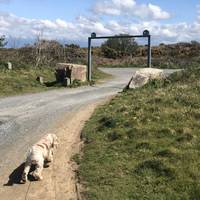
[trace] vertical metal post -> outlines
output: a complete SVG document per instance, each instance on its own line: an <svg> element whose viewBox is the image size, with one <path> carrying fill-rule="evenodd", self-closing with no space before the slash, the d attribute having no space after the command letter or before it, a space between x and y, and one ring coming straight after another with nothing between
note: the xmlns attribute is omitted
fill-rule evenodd
<svg viewBox="0 0 200 200"><path fill-rule="evenodd" d="M152 57L151 52L151 35L149 35L148 38L148 67L151 68L151 60L152 58L151 55Z"/></svg>
<svg viewBox="0 0 200 200"><path fill-rule="evenodd" d="M92 76L91 78L92 68L92 58L91 43L91 39L89 36L88 41L88 68L87 77L88 81L92 81L91 80Z"/></svg>

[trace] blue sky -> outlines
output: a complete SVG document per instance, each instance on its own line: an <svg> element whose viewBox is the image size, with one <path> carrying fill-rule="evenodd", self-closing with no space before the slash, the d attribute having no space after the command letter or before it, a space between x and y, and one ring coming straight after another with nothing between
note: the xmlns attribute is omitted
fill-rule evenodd
<svg viewBox="0 0 200 200"><path fill-rule="evenodd" d="M200 41L200 7L199 9L200 1L198 0L113 0L29 0L0 0L0 34L4 34L8 37L29 40L36 38L39 35L47 39L56 39L68 41L85 42L87 37L91 32L95 31L100 35L110 35L123 33L136 34L141 33L143 29L148 28L154 37L154 43L164 42L169 43L184 41L196 40Z"/></svg>
<svg viewBox="0 0 200 200"><path fill-rule="evenodd" d="M5 11L10 12L22 17L42 19L49 19L53 20L54 19L61 18L67 20L72 20L79 15L88 14L91 7L95 1L93 0L55 0L18 0L14 0L8 3L2 3L0 7L1 11ZM157 5L171 13L172 13L172 17L169 21L174 23L182 21L191 22L195 19L196 15L196 7L200 2L199 0L150 0L152 1L144 0L138 0L138 2L143 3L151 3Z"/></svg>

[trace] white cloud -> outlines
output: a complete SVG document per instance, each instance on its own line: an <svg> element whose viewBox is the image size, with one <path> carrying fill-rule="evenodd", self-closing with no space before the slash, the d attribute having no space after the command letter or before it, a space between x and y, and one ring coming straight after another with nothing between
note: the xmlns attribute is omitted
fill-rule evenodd
<svg viewBox="0 0 200 200"><path fill-rule="evenodd" d="M198 22L198 19L192 23L163 24L157 21L147 21L135 22L123 23L119 21L114 20L106 21L102 21L99 19L90 18L83 16L78 16L75 20L71 22L60 19L53 20L41 19L30 19L16 16L16 15L4 12L0 12L0 33L9 37L16 38L21 38L27 40L32 40L36 39L37 35L42 32L43 38L48 39L56 39L68 41L87 42L88 35L90 37L91 32L95 32L99 35L114 35L123 33L132 34L142 34L144 29L149 29L152 35L153 39L153 43L168 42L172 42L187 41L196 40L200 41L200 36L199 32L200 28L200 19Z"/></svg>
<svg viewBox="0 0 200 200"><path fill-rule="evenodd" d="M108 1L104 1L103 3L101 2L97 2L93 9L94 12L98 14L113 15L120 15L120 10L117 8L112 6Z"/></svg>
<svg viewBox="0 0 200 200"><path fill-rule="evenodd" d="M133 0L106 0L102 1L98 1L95 5L94 4L93 11L98 14L113 15L121 15L123 10L124 11L129 10L135 6L136 2Z"/></svg>
<svg viewBox="0 0 200 200"><path fill-rule="evenodd" d="M102 23L100 21L92 20L86 17L82 16L78 17L74 22L70 22L59 19L54 20L38 19L30 19L21 17L8 13L0 12L0 33L9 37L13 37L25 39L32 39L36 38L39 33L42 33L43 37L47 39L57 39L76 40L78 41L86 39L91 33L91 32L95 32L101 35L108 34L112 34L112 31Z"/></svg>
<svg viewBox="0 0 200 200"><path fill-rule="evenodd" d="M104 26L104 24L99 21L89 18L83 16L79 16L76 21L75 23L76 25L77 31L79 31L84 35L82 36L86 36L86 34L90 34L91 32L95 32L102 35L109 34L111 34L111 31L107 28Z"/></svg>
<svg viewBox="0 0 200 200"><path fill-rule="evenodd" d="M62 28L67 28L68 27L68 23L63 20L59 19L57 19L56 22L57 25Z"/></svg>
<svg viewBox="0 0 200 200"><path fill-rule="evenodd" d="M168 12L164 11L158 6L152 4L148 4L147 8L148 7L147 11L148 9L149 11L149 17L150 15L152 19L166 19L170 18L170 14Z"/></svg>
<svg viewBox="0 0 200 200"><path fill-rule="evenodd" d="M102 0L104 1L99 1L94 5L93 9L92 9L94 13L101 15L107 15L120 16L118 15L125 16L133 16L141 18L141 19L156 20L166 19L170 18L170 14L167 12L162 10L159 6L151 4L137 4L135 0Z"/></svg>

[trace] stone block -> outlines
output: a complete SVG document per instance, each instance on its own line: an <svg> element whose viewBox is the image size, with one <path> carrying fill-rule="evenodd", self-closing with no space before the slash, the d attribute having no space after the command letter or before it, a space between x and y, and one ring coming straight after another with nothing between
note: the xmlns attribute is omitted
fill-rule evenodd
<svg viewBox="0 0 200 200"><path fill-rule="evenodd" d="M87 81L86 80L87 71L87 67L86 65L82 65L67 63L58 63L56 67L56 80L59 82L64 82L65 78L69 78L72 84L73 80L79 80L83 82Z"/></svg>
<svg viewBox="0 0 200 200"><path fill-rule="evenodd" d="M40 84L44 84L44 78L40 76L39 75L36 79Z"/></svg>

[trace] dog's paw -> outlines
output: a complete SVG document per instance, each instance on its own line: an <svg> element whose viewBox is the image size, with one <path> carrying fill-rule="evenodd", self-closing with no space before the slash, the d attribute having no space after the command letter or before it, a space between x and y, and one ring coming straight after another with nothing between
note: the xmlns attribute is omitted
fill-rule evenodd
<svg viewBox="0 0 200 200"><path fill-rule="evenodd" d="M30 175L34 177L34 171L33 171L29 173Z"/></svg>
<svg viewBox="0 0 200 200"><path fill-rule="evenodd" d="M42 176L38 176L38 179L36 180L41 181L43 180L43 177Z"/></svg>
<svg viewBox="0 0 200 200"><path fill-rule="evenodd" d="M36 172L34 171L29 174L35 179L33 180L38 180L38 176Z"/></svg>
<svg viewBox="0 0 200 200"><path fill-rule="evenodd" d="M25 184L27 181L27 179L26 174L23 174L21 179L20 182L21 184Z"/></svg>
<svg viewBox="0 0 200 200"><path fill-rule="evenodd" d="M31 177L32 175L36 181L40 181L43 180L43 177L41 176L37 173L33 171L33 172L30 173Z"/></svg>
<svg viewBox="0 0 200 200"><path fill-rule="evenodd" d="M26 182L26 180L22 179L21 181L20 179L20 184L25 184Z"/></svg>

